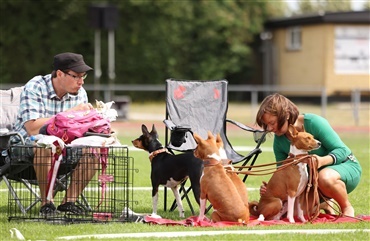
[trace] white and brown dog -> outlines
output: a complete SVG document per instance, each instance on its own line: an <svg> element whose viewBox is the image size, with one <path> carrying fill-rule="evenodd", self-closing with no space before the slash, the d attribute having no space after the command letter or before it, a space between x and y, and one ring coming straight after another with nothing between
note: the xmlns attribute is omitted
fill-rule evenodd
<svg viewBox="0 0 370 241"><path fill-rule="evenodd" d="M290 165L285 168L275 172L267 184L265 193L260 198L259 202L251 202L249 208L252 215L259 216L259 220L279 220L287 211L287 217L290 223L295 223L294 216L294 210L296 210L297 215L302 222L306 222L304 215L303 208L300 202L296 201L297 197L302 194L306 187L308 182L307 163L299 161L298 164L294 164ZM290 125L288 130L292 139L291 142L290 153L297 158L291 158L291 162L297 161L299 155L306 154L310 151L318 148L322 145L319 141L315 140L313 136L309 133L305 132L304 127L302 132L298 132L293 125Z"/></svg>
<svg viewBox="0 0 370 241"><path fill-rule="evenodd" d="M200 183L201 190L200 199L200 212L198 220L203 220L205 216L204 216L207 200L212 204L214 210L211 215L211 219L213 222L224 221L231 221L243 223L249 223L249 211L244 202L239 194L237 189L231 179L226 173L226 171L222 163L222 159L219 153L219 148L217 145L216 140L212 133L208 131L208 139L204 140L194 132L194 137L198 144L198 145L194 152L195 156L203 160L204 168Z"/></svg>

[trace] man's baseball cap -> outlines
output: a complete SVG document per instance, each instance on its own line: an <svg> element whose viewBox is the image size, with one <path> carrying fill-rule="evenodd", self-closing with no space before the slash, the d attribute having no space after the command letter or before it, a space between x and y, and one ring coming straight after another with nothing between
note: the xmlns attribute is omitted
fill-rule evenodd
<svg viewBox="0 0 370 241"><path fill-rule="evenodd" d="M54 62L53 64L54 70L60 70L62 71L67 70L71 70L77 73L81 73L89 71L94 69L85 63L82 55L74 53L67 52L65 53L61 53L54 56Z"/></svg>

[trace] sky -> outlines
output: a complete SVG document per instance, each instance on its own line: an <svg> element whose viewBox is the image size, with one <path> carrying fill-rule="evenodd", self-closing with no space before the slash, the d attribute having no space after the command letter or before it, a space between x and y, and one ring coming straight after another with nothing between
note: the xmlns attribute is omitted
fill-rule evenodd
<svg viewBox="0 0 370 241"><path fill-rule="evenodd" d="M361 9L363 5L367 0L348 0L351 1L352 9L352 10L356 11L363 10ZM292 10L297 10L298 8L298 2L302 0L285 0Z"/></svg>

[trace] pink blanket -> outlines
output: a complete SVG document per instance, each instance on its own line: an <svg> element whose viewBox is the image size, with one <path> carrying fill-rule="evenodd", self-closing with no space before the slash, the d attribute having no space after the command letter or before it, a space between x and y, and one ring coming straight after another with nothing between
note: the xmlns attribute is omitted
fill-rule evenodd
<svg viewBox="0 0 370 241"><path fill-rule="evenodd" d="M150 216L145 216L144 219L145 222L150 224L167 225L177 225L188 226L211 227L223 227L239 225L240 226L250 226L261 225L265 226L286 224L290 224L287 218L280 220L258 221L256 217L251 216L250 220L248 224L241 224L241 223L225 221L213 223L214 222L203 220L205 221L197 221L198 216L192 216L184 220L177 221L168 219L158 218L154 218ZM366 221L370 221L370 215L360 215L354 218L346 217L340 217L335 215L321 214L311 223L334 223L353 222ZM300 220L296 219L296 224L303 224Z"/></svg>

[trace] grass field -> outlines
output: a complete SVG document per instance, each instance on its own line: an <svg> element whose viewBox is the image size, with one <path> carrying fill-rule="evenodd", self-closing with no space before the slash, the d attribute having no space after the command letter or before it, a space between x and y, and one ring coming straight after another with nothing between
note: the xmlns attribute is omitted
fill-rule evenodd
<svg viewBox="0 0 370 241"><path fill-rule="evenodd" d="M7 196L6 187L2 181L0 187L0 234L1 240L10 240L9 229L14 227L21 231L27 240L57 240L57 237L78 235L101 234L137 233L158 232L202 232L203 236L195 237L168 237L136 238L139 240L246 240L369 240L369 232L360 231L370 228L370 222L313 224L293 225L284 225L222 228L208 228L173 226L152 225L137 223L78 224L68 225L60 225L43 223L7 221ZM370 174L369 157L370 153L369 142L369 107L364 105L361 108L359 125L355 126L350 104L331 104L327 110L327 118L360 161L363 169L363 174L360 184L349 196L351 202L355 209L356 215L370 215L369 201L370 193ZM132 149L130 141L141 134L140 124L145 124L150 128L152 124L155 124L160 135L160 139L164 144L164 125L162 121L165 115L165 103L147 103L145 104L135 104L131 105L129 114L130 120L114 123L113 127L117 133L121 142L130 146L130 154L134 159L135 167L138 171L134 177L134 187L146 187L150 187L150 166L147 152ZM232 103L229 107L228 118L248 124L253 125L254 110L247 104ZM134 198L137 202L134 207L134 212L145 213L150 213L152 209L151 204L151 193L150 188L143 188L134 192ZM231 143L235 146L254 148L252 137L234 128L229 128L228 133ZM249 189L249 200L258 200L258 188L263 180L268 180L270 176L249 176L246 184ZM273 162L272 143L272 136L268 136L267 140L262 147L263 152L258 159L259 164ZM262 236L258 234L224 234L215 236L209 235L211 231L226 231L228 230L259 230L266 233ZM164 218L180 220L177 210L173 212L163 211L163 189L161 188L159 199L159 214ZM323 234L288 233L274 234L269 234L266 232L273 230L288 230L323 230ZM298 105L303 112L321 113L320 107L313 105ZM326 231L336 229L349 231L355 228L356 232L346 232L334 234ZM192 215L185 201L186 217ZM167 207L172 203L173 195L169 193ZM134 238L119 238L119 240L137 240Z"/></svg>

